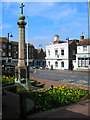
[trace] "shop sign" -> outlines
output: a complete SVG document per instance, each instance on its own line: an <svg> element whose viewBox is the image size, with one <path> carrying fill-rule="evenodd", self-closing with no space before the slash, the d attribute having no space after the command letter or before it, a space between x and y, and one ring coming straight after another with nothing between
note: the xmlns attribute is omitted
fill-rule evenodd
<svg viewBox="0 0 90 120"><path fill-rule="evenodd" d="M87 55L80 55L77 57L87 57Z"/></svg>

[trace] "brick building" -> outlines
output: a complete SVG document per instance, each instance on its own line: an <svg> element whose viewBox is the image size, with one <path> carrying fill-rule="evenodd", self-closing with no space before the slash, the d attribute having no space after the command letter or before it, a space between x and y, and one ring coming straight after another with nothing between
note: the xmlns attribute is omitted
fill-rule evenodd
<svg viewBox="0 0 90 120"><path fill-rule="evenodd" d="M42 48L38 49L35 49L34 54L34 65L36 65L40 66L45 67L46 63L45 58L46 54L43 50Z"/></svg>

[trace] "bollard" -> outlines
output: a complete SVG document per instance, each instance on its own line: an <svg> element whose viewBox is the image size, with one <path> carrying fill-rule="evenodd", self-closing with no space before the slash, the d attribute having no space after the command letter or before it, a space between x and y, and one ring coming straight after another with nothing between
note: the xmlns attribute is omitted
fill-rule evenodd
<svg viewBox="0 0 90 120"><path fill-rule="evenodd" d="M20 95L20 116L22 119L26 119L27 118L26 105L26 96L24 92L21 92Z"/></svg>

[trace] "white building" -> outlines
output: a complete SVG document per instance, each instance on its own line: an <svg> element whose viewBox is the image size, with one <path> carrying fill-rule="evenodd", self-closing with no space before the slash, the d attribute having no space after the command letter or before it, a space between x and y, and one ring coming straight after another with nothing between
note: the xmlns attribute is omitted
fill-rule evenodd
<svg viewBox="0 0 90 120"><path fill-rule="evenodd" d="M75 68L73 69L79 70L84 69L88 69L88 68L90 64L90 38L88 39L81 39L81 40L78 45L77 48L76 60L76 64L74 64Z"/></svg>
<svg viewBox="0 0 90 120"><path fill-rule="evenodd" d="M64 70L68 70L69 66L68 61L68 51L69 53L68 48L68 44L69 43L65 42L59 40L59 36L57 35L55 35L54 40L54 41L52 44L51 42L49 46L46 46L46 58L45 56L46 62L46 67L50 69L53 68L53 69Z"/></svg>

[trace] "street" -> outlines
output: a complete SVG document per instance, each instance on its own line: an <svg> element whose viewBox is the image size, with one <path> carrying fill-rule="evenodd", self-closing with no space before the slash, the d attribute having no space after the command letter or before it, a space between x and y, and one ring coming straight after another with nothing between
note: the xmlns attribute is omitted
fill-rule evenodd
<svg viewBox="0 0 90 120"><path fill-rule="evenodd" d="M70 83L80 85L86 85L87 87L88 83L88 72L79 72L65 71L55 71L51 70L53 71L41 70L37 70L37 72L30 73L30 77L33 77L39 79L44 79L48 80L57 81L63 83Z"/></svg>

